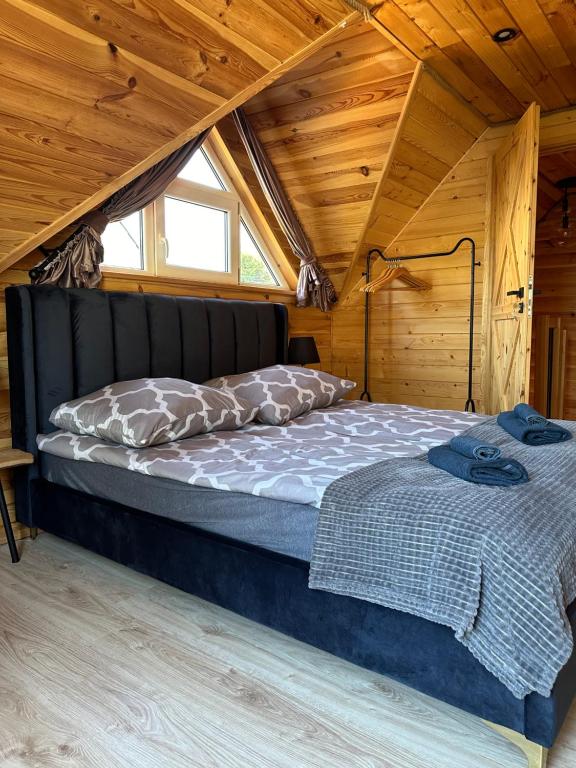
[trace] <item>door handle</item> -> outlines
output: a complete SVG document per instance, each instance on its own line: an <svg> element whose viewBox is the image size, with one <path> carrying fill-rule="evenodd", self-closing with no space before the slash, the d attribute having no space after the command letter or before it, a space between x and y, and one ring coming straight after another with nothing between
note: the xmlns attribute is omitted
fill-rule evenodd
<svg viewBox="0 0 576 768"><path fill-rule="evenodd" d="M524 299L524 288L523 286L516 290L507 291L506 295L509 296L516 296L520 299Z"/></svg>

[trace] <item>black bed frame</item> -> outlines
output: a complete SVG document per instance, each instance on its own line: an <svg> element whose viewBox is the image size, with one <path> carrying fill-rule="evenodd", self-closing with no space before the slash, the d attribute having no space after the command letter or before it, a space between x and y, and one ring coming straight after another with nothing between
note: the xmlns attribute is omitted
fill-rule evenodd
<svg viewBox="0 0 576 768"><path fill-rule="evenodd" d="M286 307L279 304L75 289L19 286L6 289L7 318L13 446L36 454L36 465L15 471L16 514L19 522L40 528L366 668L379 672L478 716L524 735L531 743L551 747L567 713L575 691L576 655L572 657L558 678L552 696L546 698L534 693L519 701L458 642L448 628L411 615L352 598L308 589L308 566L304 562L209 533L159 515L149 514L46 481L42 475L42 457L36 449L36 435L54 430L48 419L52 409L61 402L86 394L112 382L148 376L170 376L200 382L216 376L246 371L286 361L288 327ZM575 605L568 611L574 629L576 622Z"/></svg>

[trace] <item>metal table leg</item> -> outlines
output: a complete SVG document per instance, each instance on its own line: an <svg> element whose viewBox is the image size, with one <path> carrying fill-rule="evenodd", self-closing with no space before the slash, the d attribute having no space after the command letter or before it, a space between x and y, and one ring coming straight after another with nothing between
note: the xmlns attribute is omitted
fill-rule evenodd
<svg viewBox="0 0 576 768"><path fill-rule="evenodd" d="M3 489L1 482L0 483L0 511L13 564L19 562L20 558L16 544L7 506Z"/></svg>

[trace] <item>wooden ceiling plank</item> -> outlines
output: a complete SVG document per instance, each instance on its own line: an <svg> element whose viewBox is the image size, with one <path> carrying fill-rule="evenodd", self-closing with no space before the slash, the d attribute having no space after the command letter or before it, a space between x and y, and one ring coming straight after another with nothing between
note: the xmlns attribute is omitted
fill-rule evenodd
<svg viewBox="0 0 576 768"><path fill-rule="evenodd" d="M516 111L521 109L520 103L509 93L504 106L494 99L494 95L502 86L494 76L494 87L490 89L484 87L475 82L462 67L464 57L460 56L455 62L446 52L450 50L454 56L458 44L449 45L446 49L440 49L392 0L388 0L374 12L374 21L377 28L391 40L394 40L417 59L429 63L431 67L467 101L474 106L491 121L498 122L514 116L515 112L510 108L509 101L516 102Z"/></svg>
<svg viewBox="0 0 576 768"><path fill-rule="evenodd" d="M267 127L257 126L262 143L284 141L288 143L292 139L297 139L304 134L312 138L354 126L379 124L388 116L398 116L398 99L404 97L409 83L389 89L384 82L374 86L371 90L367 88L365 93L358 92L348 98L335 99L330 95L324 104L317 105L316 112L295 114L291 109L286 113L281 109L272 112L266 123L273 123Z"/></svg>
<svg viewBox="0 0 576 768"><path fill-rule="evenodd" d="M288 57L283 63L238 92L224 105L214 110L174 138L158 146L158 136L155 145L142 155L143 159L128 170L100 189L73 209L66 211L48 227L17 243L12 235L4 238L3 248L11 247L11 251L0 261L0 266L5 268L75 220L98 205L109 196L190 139L206 127L212 125L235 108L249 99L259 91L283 76L292 66L296 66L318 50L341 31L336 27ZM342 24L353 23L358 19L358 14L351 13L343 19ZM46 109L46 115L60 115L62 105L53 105L55 109ZM66 127L68 131L71 124L76 129L77 115L70 115ZM98 126L91 125L92 133L99 130ZM28 103L25 109L30 109L32 104ZM23 115L33 120L33 115ZM45 110L46 104L40 105ZM93 116L88 119L94 121Z"/></svg>
<svg viewBox="0 0 576 768"><path fill-rule="evenodd" d="M471 6L464 0L431 0L434 4L445 16L449 16L451 24L461 37L491 70L501 83L522 102L538 101L539 95L515 64L510 59L502 47L493 42L489 33L483 22L472 10Z"/></svg>
<svg viewBox="0 0 576 768"><path fill-rule="evenodd" d="M534 34L534 13L529 9L533 0L522 0L521 4L510 2L506 4L504 0L467 0L470 7L482 21L490 36L500 29L509 27L521 29L521 34L508 43L503 44L497 47L503 51L536 91L543 107L550 109L560 108L569 105L569 100L561 86L564 81L569 90L569 83L558 69L571 64L552 31L545 17L537 6L540 16L538 26L542 28L542 35L546 40L532 40L539 35ZM545 52L545 43L550 44L549 36L555 41L556 55L549 54L548 59L555 59L550 67L545 63L541 55ZM513 6L523 14L521 20L518 13L512 15L509 11ZM549 31L549 35L544 34L546 27Z"/></svg>
<svg viewBox="0 0 576 768"><path fill-rule="evenodd" d="M571 63L569 57L562 47L546 15L537 0L503 0L505 6L509 11L526 37L530 42L538 57L549 70L561 68Z"/></svg>
<svg viewBox="0 0 576 768"><path fill-rule="evenodd" d="M355 23L350 24L315 56L302 64L297 71L293 70L287 73L281 82L285 83L304 82L310 75L319 76L329 76L334 69L339 70L343 67L352 67L359 62L364 66L368 63L373 63L380 60L383 54L391 55L392 61L397 60L398 56L388 45L384 49L378 35L374 33L372 25L366 22L359 16ZM276 89L271 89L272 94Z"/></svg>
<svg viewBox="0 0 576 768"><path fill-rule="evenodd" d="M31 184L37 184L39 179L44 179L47 184L62 184L71 192L75 192L79 194L90 194L102 184L110 179L110 175L102 171L98 172L88 171L71 162L65 163L59 162L57 168L53 163L44 161L36 155L26 154L21 151L15 152L2 147L2 165L0 176Z"/></svg>
<svg viewBox="0 0 576 768"><path fill-rule="evenodd" d="M452 27L431 3L427 0L395 0L398 7L433 41L435 45L441 49L455 43L459 42L459 36Z"/></svg>
<svg viewBox="0 0 576 768"><path fill-rule="evenodd" d="M550 25L568 57L574 66L576 66L576 9L573 4L562 3L557 0L539 0L542 9Z"/></svg>
<svg viewBox="0 0 576 768"><path fill-rule="evenodd" d="M47 59L41 51L35 52L26 51L11 42L3 41L0 51L0 71L4 77L31 88L37 92L39 101L47 94L77 105L79 109L89 109L120 124L124 122L124 130L130 133L134 124L140 132L148 130L152 135L161 135L171 138L206 113L207 106L200 104L194 109L189 111L168 105L125 85L121 87L110 81L78 68L63 60Z"/></svg>
<svg viewBox="0 0 576 768"><path fill-rule="evenodd" d="M251 82L263 76L272 62L263 51L255 58L242 50L238 41L229 43L224 36L225 28L220 25L220 30L194 19L174 0L163 0L162 4L145 3L122 5L111 0L99 0L97 8L88 0L81 0L71 3L66 0L26 0L31 4L42 8L70 23L140 57L190 80L227 99ZM263 28L262 35L272 30Z"/></svg>
<svg viewBox="0 0 576 768"><path fill-rule="evenodd" d="M441 81L436 75L435 70L430 70L431 77L426 78L420 83L419 94L429 101L435 103L441 100L443 112L470 134L476 136L488 126L485 116L462 98L457 92L453 92L447 83Z"/></svg>
<svg viewBox="0 0 576 768"><path fill-rule="evenodd" d="M140 58L127 51L117 50L113 52L106 41L91 33L84 31L40 8L30 6L27 0L6 0L11 9L0 17L0 34L3 40L11 41L31 52L42 51L43 57L59 59L111 81L124 88L129 85L140 93L173 106L174 96L173 90L177 89L180 108L194 111L219 107L225 100L210 91L165 69Z"/></svg>
<svg viewBox="0 0 576 768"><path fill-rule="evenodd" d="M37 162L41 165L49 161L53 168L62 165L65 173L68 168L75 169L77 175L81 176L87 171L93 172L100 178L112 179L128 165L138 161L138 157L126 145L122 148L111 148L93 139L85 139L67 134L64 130L50 128L43 124L19 116L0 113L0 145L3 156L17 158L22 155L28 162Z"/></svg>
<svg viewBox="0 0 576 768"><path fill-rule="evenodd" d="M363 173L381 163L383 147L387 146L393 133L393 127L387 127L385 131L381 131L377 137L367 135L359 145L359 151L354 157L354 162L351 163L349 152L338 148L334 151L318 157L313 156L296 158L286 157L275 160L275 167L282 178L298 186L320 180L325 176L339 176L353 169Z"/></svg>
<svg viewBox="0 0 576 768"><path fill-rule="evenodd" d="M397 119L397 113L380 117L376 117L366 121L352 121L346 126L318 133L308 133L302 132L297 135L286 140L269 141L264 144L265 150L274 155L276 150L284 150L289 149L291 159L297 159L307 157L313 154L315 159L339 150L343 151L354 152L357 140L362 141L367 138L376 130L384 130L389 126L393 127Z"/></svg>
<svg viewBox="0 0 576 768"><path fill-rule="evenodd" d="M35 120L41 113L49 128L57 130L63 128L70 137L77 135L82 139L88 139L97 134L105 146L121 148L126 142L128 137L133 150L141 157L146 156L158 146L158 135L136 124L131 126L129 132L125 121L86 106L80 105L54 94L40 91L31 85L6 78L0 72L0 91L2 95L2 109L28 120Z"/></svg>
<svg viewBox="0 0 576 768"><path fill-rule="evenodd" d="M311 75L298 81L283 82L259 95L247 105L245 112L252 117L272 109L277 104L288 106L292 104L305 104L307 100L318 98L327 93L337 93L341 83L340 69L334 69L327 72ZM370 83L378 83L385 77L391 84L395 78L399 81L412 73L414 66L413 62L403 57L383 55L374 61L363 62L359 60L345 67L347 88L352 89Z"/></svg>
<svg viewBox="0 0 576 768"><path fill-rule="evenodd" d="M260 132L270 128L276 129L293 126L305 120L309 120L326 115L333 117L344 108L354 109L359 106L376 104L380 102L397 98L399 93L405 92L412 76L412 72L387 78L381 70L377 80L368 79L361 83L348 85L347 72L342 73L346 80L347 87L337 91L328 89L322 94L292 102L271 102L269 109L256 113L250 112L250 124Z"/></svg>

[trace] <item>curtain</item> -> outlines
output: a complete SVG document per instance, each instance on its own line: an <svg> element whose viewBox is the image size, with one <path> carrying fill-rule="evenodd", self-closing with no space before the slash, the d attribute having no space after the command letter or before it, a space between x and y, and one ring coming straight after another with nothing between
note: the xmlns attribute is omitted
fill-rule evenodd
<svg viewBox="0 0 576 768"><path fill-rule="evenodd" d="M29 272L34 284L48 283L64 287L78 287L93 288L98 286L101 280L100 266L104 253L101 237L108 223L120 220L142 209L159 197L205 140L211 129L207 129L183 146L156 164L110 197L96 210L89 213L80 219L76 231L58 247L46 252L46 258Z"/></svg>
<svg viewBox="0 0 576 768"><path fill-rule="evenodd" d="M262 188L294 253L301 260L297 288L297 306L306 306L310 304L318 307L323 311L328 311L337 300L337 295L332 282L319 262L290 202L277 174L260 141L242 109L236 109L233 113L234 121Z"/></svg>

